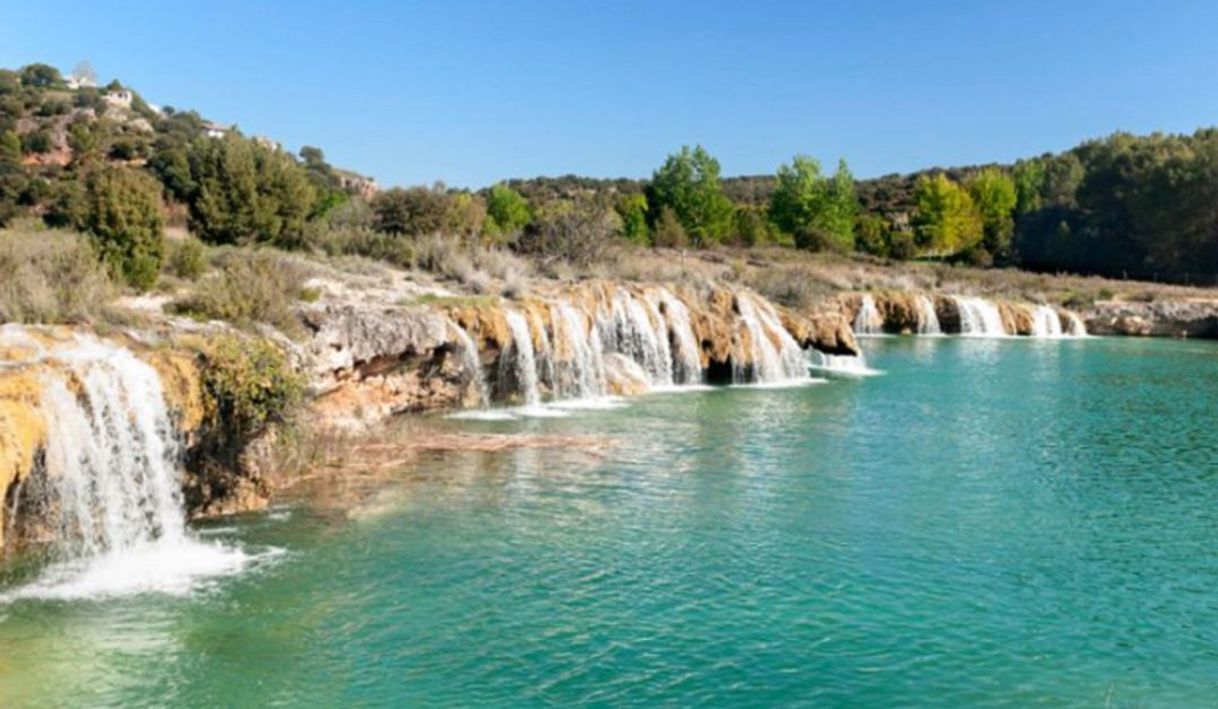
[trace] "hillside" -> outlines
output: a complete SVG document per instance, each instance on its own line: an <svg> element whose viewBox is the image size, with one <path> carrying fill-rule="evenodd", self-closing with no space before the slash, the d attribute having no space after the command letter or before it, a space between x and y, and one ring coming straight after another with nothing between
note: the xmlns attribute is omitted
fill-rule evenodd
<svg viewBox="0 0 1218 709"><path fill-rule="evenodd" d="M958 167L856 181L843 160L831 174L812 159L797 156L771 176L721 177L718 162L700 146L672 153L648 180L603 180L573 176L509 180L476 192L434 185L381 191L371 179L330 165L319 147L288 153L274 140L210 121L197 112L155 105L117 80L99 88L88 73L64 77L52 66L36 64L0 73L0 226L24 219L85 234L116 280L139 291L153 288L184 233L210 246L261 245L302 252L365 257L407 267L430 269L425 239L448 241L449 250L503 250L554 267L612 269L611 252L645 247L706 250L776 248L766 260L798 262L797 252L824 252L900 264L913 260L1213 285L1218 269L1218 133L1206 129L1191 135L1114 136L1008 165Z"/></svg>

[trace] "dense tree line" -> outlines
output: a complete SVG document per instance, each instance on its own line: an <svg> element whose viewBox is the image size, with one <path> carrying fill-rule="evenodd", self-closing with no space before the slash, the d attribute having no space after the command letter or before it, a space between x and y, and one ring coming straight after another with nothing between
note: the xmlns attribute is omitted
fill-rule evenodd
<svg viewBox="0 0 1218 709"><path fill-rule="evenodd" d="M409 264L412 240L439 235L470 245L502 247L550 258L590 263L617 241L676 249L775 244L816 251L859 252L890 259L928 258L1034 269L1167 278L1218 272L1218 131L1204 130L1189 136L1119 134L1063 152L1002 165L942 169L856 181L844 159L830 175L816 159L798 154L771 175L723 178L719 162L702 146L686 146L668 156L647 180L605 180L572 176L505 181L477 191L435 185L388 189L369 198L316 147L306 146L295 155L233 129L222 137L210 137L205 120L192 110L154 109L134 94L129 108L115 109L102 92L125 88L120 84L69 89L55 67L38 64L0 73L0 226L24 212L93 235L97 253L127 282L142 289L153 284L165 251L160 232L175 217L203 241L214 244L260 244L358 254Z"/></svg>

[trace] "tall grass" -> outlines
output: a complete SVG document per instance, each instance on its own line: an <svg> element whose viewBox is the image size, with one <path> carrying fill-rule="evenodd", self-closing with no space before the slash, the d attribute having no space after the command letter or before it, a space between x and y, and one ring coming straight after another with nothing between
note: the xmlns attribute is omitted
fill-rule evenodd
<svg viewBox="0 0 1218 709"><path fill-rule="evenodd" d="M268 249L229 249L219 253L215 259L217 270L200 280L191 294L171 304L171 310L201 319L223 320L245 328L260 323L273 326L291 338L301 335L304 328L293 306L307 295L304 285L308 277L307 269L296 259L286 254Z"/></svg>
<svg viewBox="0 0 1218 709"><path fill-rule="evenodd" d="M109 302L117 292L107 270L99 260L87 237L73 233L33 228L18 227L0 232L0 321L28 323L67 323L92 322L102 318Z"/></svg>

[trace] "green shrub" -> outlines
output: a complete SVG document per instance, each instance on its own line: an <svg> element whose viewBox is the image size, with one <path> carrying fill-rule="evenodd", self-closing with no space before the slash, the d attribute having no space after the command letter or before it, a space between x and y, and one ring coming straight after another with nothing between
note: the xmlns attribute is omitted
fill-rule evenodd
<svg viewBox="0 0 1218 709"><path fill-rule="evenodd" d="M95 320L114 293L113 284L86 237L76 234L57 231L14 230L0 231L0 322L48 323L77 322Z"/></svg>
<svg viewBox="0 0 1218 709"><path fill-rule="evenodd" d="M665 205L661 210L652 238L655 246L666 248L685 248L688 244L688 237L675 212L671 207Z"/></svg>
<svg viewBox="0 0 1218 709"><path fill-rule="evenodd" d="M264 430L268 425L290 421L305 395L305 378L293 369L286 355L279 347L264 339L227 335L213 339L203 353L202 383L208 410L231 442L246 440Z"/></svg>
<svg viewBox="0 0 1218 709"><path fill-rule="evenodd" d="M52 147L51 135L45 130L40 129L26 133L21 136L22 148L23 152L29 154L41 154L49 152Z"/></svg>
<svg viewBox="0 0 1218 709"><path fill-rule="evenodd" d="M306 225L304 233L304 245L308 248L322 251L331 256L354 255L387 262L407 269L413 265L415 254L410 240L400 236L376 231L374 227L376 217L367 203L356 199L332 208L325 216Z"/></svg>
<svg viewBox="0 0 1218 709"><path fill-rule="evenodd" d="M913 234L906 231L891 231L889 238L889 242L888 255L892 258L898 260L911 260L917 255L917 248Z"/></svg>
<svg viewBox="0 0 1218 709"><path fill-rule="evenodd" d="M370 228L362 227L349 227L333 228L318 224L309 229L309 240L311 245L331 256L350 255L360 256L386 262L400 267L409 268L414 261L415 252L410 240L400 236L378 232Z"/></svg>
<svg viewBox="0 0 1218 709"><path fill-rule="evenodd" d="M163 254L161 185L154 178L143 172L125 168L105 168L90 174L86 182L85 197L84 226L95 238L102 256L122 279L139 290L146 290L155 285Z"/></svg>
<svg viewBox="0 0 1218 709"><path fill-rule="evenodd" d="M233 249L223 254L218 260L219 272L200 282L194 293L172 304L171 310L197 318L226 321L241 327L249 327L259 323L270 325L291 337L302 334L302 324L292 306L304 296L305 272L292 259L270 250Z"/></svg>
<svg viewBox="0 0 1218 709"><path fill-rule="evenodd" d="M169 253L167 264L170 272L179 278L193 281L198 279L206 269L206 253L204 245L198 239L190 237L170 243Z"/></svg>
<svg viewBox="0 0 1218 709"><path fill-rule="evenodd" d="M452 199L440 188L412 187L410 188L393 188L379 193L372 199L371 206L375 216L375 226L378 231L393 234L415 236L440 232L446 224Z"/></svg>

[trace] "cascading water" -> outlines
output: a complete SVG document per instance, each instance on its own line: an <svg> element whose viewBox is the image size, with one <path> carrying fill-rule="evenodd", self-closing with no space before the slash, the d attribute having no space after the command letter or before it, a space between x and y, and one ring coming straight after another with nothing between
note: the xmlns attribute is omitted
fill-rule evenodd
<svg viewBox="0 0 1218 709"><path fill-rule="evenodd" d="M489 388L479 355L479 351L474 341L464 328L454 322L449 321L449 326L461 345L462 367L469 372L478 396L478 406L483 407L488 406L490 401Z"/></svg>
<svg viewBox="0 0 1218 709"><path fill-rule="evenodd" d="M525 318L531 329L537 333L537 342L534 348L539 382L548 386L552 392L556 391L556 374L554 353L550 338L547 332L546 324L536 311L531 310Z"/></svg>
<svg viewBox="0 0 1218 709"><path fill-rule="evenodd" d="M669 290L655 287L637 294L623 288L607 292L590 319L568 301L556 299L543 308L504 311L510 337L499 359L497 397L515 391L522 399L523 408L453 414L458 418L513 418L518 415L531 416L563 415L556 409L617 407L610 391L634 392L700 384L703 375L701 346L693 328L689 308ZM796 340L787 332L777 311L767 302L743 292L737 295L738 326L741 331L735 347L747 349L733 353L733 380L738 383L777 383L809 379L807 359ZM454 325L467 368L479 369L473 342ZM548 390L553 401L542 407L542 389Z"/></svg>
<svg viewBox="0 0 1218 709"><path fill-rule="evenodd" d="M555 395L560 398L579 398L584 399L602 397L606 392L606 377L601 344L596 327L586 328L582 317L568 302L560 301L549 309L555 335L554 347L556 352L562 350L567 358L566 367L556 375Z"/></svg>
<svg viewBox="0 0 1218 709"><path fill-rule="evenodd" d="M653 299L653 305L661 309L672 337L673 378L675 383L687 385L701 383L702 373L700 350L692 328L689 311L685 304L666 289L660 289L647 295Z"/></svg>
<svg viewBox="0 0 1218 709"><path fill-rule="evenodd" d="M874 298L871 294L864 294L861 298L859 310L855 318L852 326L855 334L861 336L870 336L883 334L883 318L876 305Z"/></svg>
<svg viewBox="0 0 1218 709"><path fill-rule="evenodd" d="M1060 338L1063 334L1060 318L1056 310L1049 306L1041 304L1034 307L1032 311L1032 329L1031 336L1041 338Z"/></svg>
<svg viewBox="0 0 1218 709"><path fill-rule="evenodd" d="M1067 334L1072 337L1088 337L1088 332L1086 326L1082 319L1075 313L1066 311L1066 315L1068 322Z"/></svg>
<svg viewBox="0 0 1218 709"><path fill-rule="evenodd" d="M831 374L838 374L853 377L874 376L883 373L867 366L865 357L861 352L857 355L852 356L846 355L832 355L823 353L814 349L809 352L809 367Z"/></svg>
<svg viewBox="0 0 1218 709"><path fill-rule="evenodd" d="M915 300L918 310L918 334L926 336L934 336L942 334L941 326L934 307L934 304L930 297L925 295L918 295Z"/></svg>
<svg viewBox="0 0 1218 709"><path fill-rule="evenodd" d="M958 308L960 319L961 335L980 337L1001 337L1007 335L998 307L992 302L978 297L952 296Z"/></svg>
<svg viewBox="0 0 1218 709"><path fill-rule="evenodd" d="M540 404L540 394L538 385L537 366L532 338L527 321L521 313L508 309L504 314L512 339L512 355L501 357L500 381L511 379L515 381L526 406L535 406Z"/></svg>
<svg viewBox="0 0 1218 709"><path fill-rule="evenodd" d="M619 353L638 363L646 371L650 385L673 385L672 359L667 336L657 333L655 325L646 307L625 290L617 290L608 311L598 322L601 338L606 352Z"/></svg>
<svg viewBox="0 0 1218 709"><path fill-rule="evenodd" d="M740 351L733 359L733 380L737 383L748 383L750 372L744 363L751 360L752 381L758 383L774 383L808 378L806 361L798 344L782 325L772 306L765 302L756 303L748 294L737 293L736 302L741 322L748 335L750 350L748 358ZM778 339L778 347L771 338Z"/></svg>
<svg viewBox="0 0 1218 709"><path fill-rule="evenodd" d="M42 505L56 531L55 557L59 560L46 569L38 581L0 597L0 602L22 597L78 598L145 592L186 592L198 578L234 572L250 560L242 551L195 541L186 528L179 467L182 452L156 370L127 350L92 337L80 336L47 352L43 374L41 408L46 424L43 464L36 477Z"/></svg>

